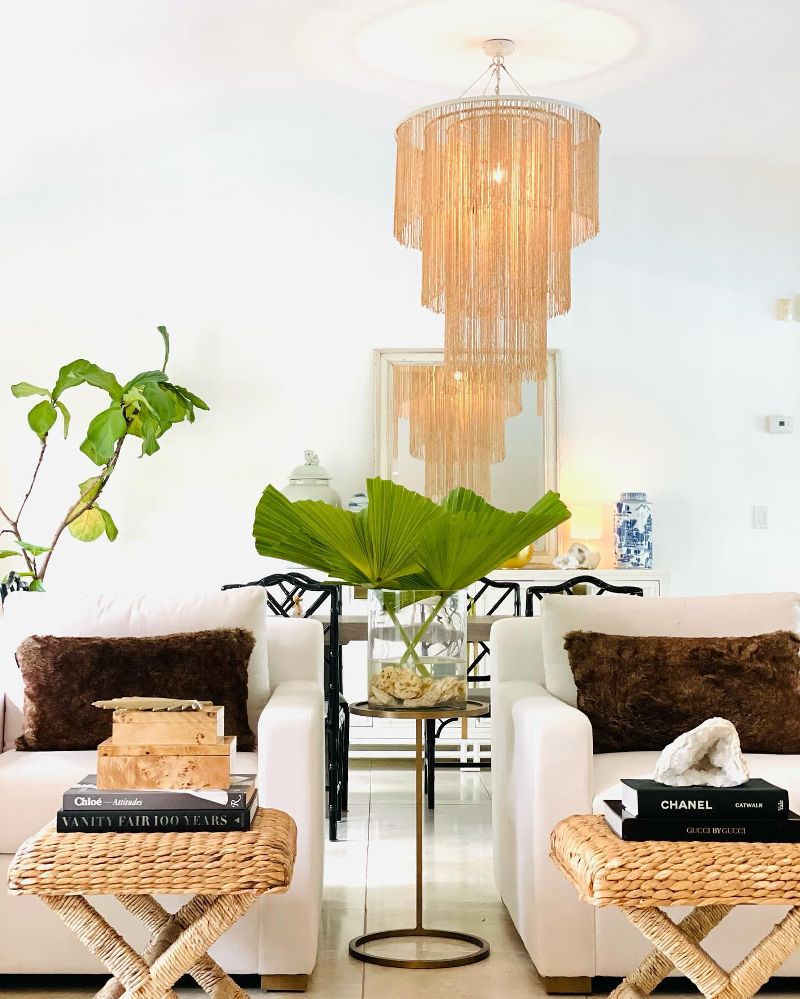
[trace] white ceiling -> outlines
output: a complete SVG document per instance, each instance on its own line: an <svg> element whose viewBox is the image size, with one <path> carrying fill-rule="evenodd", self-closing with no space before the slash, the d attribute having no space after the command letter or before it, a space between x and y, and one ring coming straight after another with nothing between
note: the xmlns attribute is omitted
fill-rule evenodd
<svg viewBox="0 0 800 999"><path fill-rule="evenodd" d="M333 132L346 131L349 151L369 157L374 143L390 135L394 123L414 107L456 95L471 83L487 63L480 44L489 35L513 37L518 47L508 66L529 91L582 103L603 122L605 151L649 155L731 156L800 163L800 58L800 0L328 0L14 0L0 0L3 29L0 49L0 196L25 189L57 186L115 169L150 169L157 156L218 129L222 143L227 132L270 124L269 141L324 147Z"/></svg>

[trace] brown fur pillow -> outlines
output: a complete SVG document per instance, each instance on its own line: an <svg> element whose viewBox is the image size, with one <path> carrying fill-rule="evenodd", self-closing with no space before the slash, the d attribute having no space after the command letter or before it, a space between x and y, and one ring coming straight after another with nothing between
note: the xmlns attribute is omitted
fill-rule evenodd
<svg viewBox="0 0 800 999"><path fill-rule="evenodd" d="M592 720L595 753L661 749L679 735L711 717L720 716L730 720L738 729L743 751L759 753L800 754L800 638L788 631L749 637L712 638L634 637L575 631L565 635L565 643L578 692L578 707Z"/></svg>
<svg viewBox="0 0 800 999"><path fill-rule="evenodd" d="M254 736L247 719L248 665L256 638L246 629L217 629L160 636L119 638L31 636L20 644L15 655L25 683L23 734L16 740L17 749L30 751L94 749L111 734L112 712L92 707L93 701L124 696L156 696L203 699L224 706L225 735L237 735L237 748L246 751L254 749Z"/></svg>

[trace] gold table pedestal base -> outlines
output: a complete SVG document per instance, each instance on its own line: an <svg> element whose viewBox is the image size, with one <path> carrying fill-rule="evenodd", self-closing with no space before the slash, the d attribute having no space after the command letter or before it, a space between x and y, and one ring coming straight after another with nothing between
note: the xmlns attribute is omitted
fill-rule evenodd
<svg viewBox="0 0 800 999"><path fill-rule="evenodd" d="M351 713L372 717L414 719L416 723L416 750L415 759L416 781L416 927L373 932L357 936L349 942L350 956L367 963L388 967L414 969L437 969L470 965L489 958L490 944L481 937L458 931L424 928L422 924L423 910L423 866L422 843L423 817L423 770L422 721L432 718L455 717L462 718L477 717L488 713L488 705L468 700L466 708L405 710L373 709L365 702L350 705ZM369 944L382 940L427 939L431 938L463 943L474 949L470 952L441 958L398 958L380 955L366 949Z"/></svg>
<svg viewBox="0 0 800 999"><path fill-rule="evenodd" d="M478 962L488 957L490 953L489 943L480 937L461 932L418 927L412 928L380 931L366 934L353 938L348 946L350 955L364 962L387 967L418 969L435 969L464 966ZM474 948L474 952L451 957L433 958L394 958L373 953L365 949L368 944L381 940L421 938L436 938L468 944Z"/></svg>

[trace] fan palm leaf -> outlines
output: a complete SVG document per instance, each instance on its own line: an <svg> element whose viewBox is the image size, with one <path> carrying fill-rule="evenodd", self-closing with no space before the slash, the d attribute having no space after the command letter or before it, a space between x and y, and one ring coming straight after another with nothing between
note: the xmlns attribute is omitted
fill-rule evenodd
<svg viewBox="0 0 800 999"><path fill-rule="evenodd" d="M426 527L419 542L418 557L424 568L425 585L438 591L446 592L463 589L502 564L526 546L560 524L569 516L569 512L556 493L550 492L543 497L527 512L510 513L497 509L475 494L463 489L450 494L442 504L447 516ZM409 579L401 588L412 585L413 580Z"/></svg>
<svg viewBox="0 0 800 999"><path fill-rule="evenodd" d="M299 563L324 572L337 581L374 588L442 592L458 590L471 584L571 516L556 492L548 492L530 510L514 513L499 510L468 489L455 489L439 504L388 480L374 478L367 481L368 508L355 514L318 501L303 500L292 503L271 485L264 491L256 510L253 532L258 553Z"/></svg>

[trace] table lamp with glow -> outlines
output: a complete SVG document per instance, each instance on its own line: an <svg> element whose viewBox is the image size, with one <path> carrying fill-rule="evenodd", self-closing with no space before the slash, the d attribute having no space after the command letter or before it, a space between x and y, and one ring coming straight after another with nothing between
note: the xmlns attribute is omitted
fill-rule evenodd
<svg viewBox="0 0 800 999"><path fill-rule="evenodd" d="M598 566L601 558L601 553L589 544L590 541L599 539L603 536L602 523L602 504L575 504L570 506L572 515L568 523L572 541L581 544L585 550L585 559L582 566L587 569L593 569Z"/></svg>

